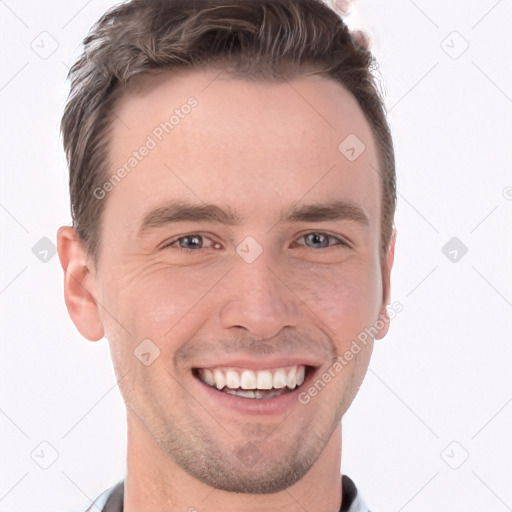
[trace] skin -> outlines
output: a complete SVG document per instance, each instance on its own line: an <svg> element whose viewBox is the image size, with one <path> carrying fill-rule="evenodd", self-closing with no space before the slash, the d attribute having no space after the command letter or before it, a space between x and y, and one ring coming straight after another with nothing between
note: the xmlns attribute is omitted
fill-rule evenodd
<svg viewBox="0 0 512 512"><path fill-rule="evenodd" d="M323 375L366 327L387 316L395 236L382 260L379 253L381 201L377 154L370 128L354 98L340 85L327 79L304 76L281 84L243 81L219 75L218 69L161 75L136 81L117 106L109 147L112 172L123 164L155 128L193 95L199 103L107 196L102 222L102 244L98 267L89 259L71 226L58 229L58 253L64 273L65 300L71 318L81 334L92 342L106 336L127 412L127 471L125 483L125 511L300 511L307 510L338 511L342 500L340 480L341 420L358 391L369 364L373 343L369 342L306 406L296 402L283 414L255 414L233 411L207 398L191 369L235 357L262 362L275 358L302 357L318 362L317 376ZM186 221L161 226L139 239L136 234L144 214L156 206L186 200L197 204L212 203L239 212L239 225ZM292 204L324 203L334 200L348 201L362 209L370 221L366 227L351 219L277 223L280 210ZM364 142L366 150L352 163L337 148L351 132ZM133 350L147 337L159 348L161 354L147 367L134 356ZM264 251L250 264L235 252L238 245L251 235ZM236 455L243 449L257 450L259 460L250 466ZM309 233L327 233L330 246L305 236ZM201 242L182 239L171 246L164 245L186 235L203 235ZM387 333L388 321L376 336L378 340Z"/></svg>

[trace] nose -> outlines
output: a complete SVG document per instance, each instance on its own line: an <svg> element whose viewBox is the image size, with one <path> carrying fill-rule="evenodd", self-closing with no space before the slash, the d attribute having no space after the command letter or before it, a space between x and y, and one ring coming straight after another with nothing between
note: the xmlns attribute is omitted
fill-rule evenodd
<svg viewBox="0 0 512 512"><path fill-rule="evenodd" d="M300 311L298 298L288 286L285 278L279 270L276 264L265 258L263 253L258 259L249 264L242 260L236 263L235 267L228 275L229 282L224 283L225 287L226 299L220 313L222 326L227 329L234 327L245 329L255 336L261 339L267 339L277 335L284 327L294 327L298 325Z"/></svg>

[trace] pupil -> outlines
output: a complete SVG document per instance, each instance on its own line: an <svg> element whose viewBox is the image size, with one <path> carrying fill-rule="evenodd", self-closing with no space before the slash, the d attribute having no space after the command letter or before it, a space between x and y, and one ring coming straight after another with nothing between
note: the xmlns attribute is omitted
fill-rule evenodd
<svg viewBox="0 0 512 512"><path fill-rule="evenodd" d="M308 235L307 234L308 239L314 243L317 246L320 242L321 247L327 247L328 243L327 237L323 235L316 233L312 233Z"/></svg>
<svg viewBox="0 0 512 512"><path fill-rule="evenodd" d="M182 238L182 245L186 246L190 244L192 246L197 248L198 247L202 247L202 245L201 240L199 236L193 236L187 237L189 236Z"/></svg>

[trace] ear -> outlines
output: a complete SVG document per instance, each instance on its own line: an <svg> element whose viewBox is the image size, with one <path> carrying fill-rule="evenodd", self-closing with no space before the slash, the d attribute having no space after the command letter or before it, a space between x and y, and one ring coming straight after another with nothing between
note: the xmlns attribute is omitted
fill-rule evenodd
<svg viewBox="0 0 512 512"><path fill-rule="evenodd" d="M389 329L390 319L386 306L389 305L391 297L391 271L393 266L394 260L395 246L397 233L395 228L393 230L391 238L388 248L385 261L382 267L382 278L383 300L378 320L376 322L376 327L378 323L378 332L375 337L375 339L381 339L386 335ZM379 324L385 324L381 327Z"/></svg>
<svg viewBox="0 0 512 512"><path fill-rule="evenodd" d="M65 303L70 317L80 334L90 341L96 341L104 337L104 330L100 321L99 306L96 299L96 290L95 269L80 241L74 228L67 226L61 226L57 232L57 250L61 266L64 272L64 291Z"/></svg>

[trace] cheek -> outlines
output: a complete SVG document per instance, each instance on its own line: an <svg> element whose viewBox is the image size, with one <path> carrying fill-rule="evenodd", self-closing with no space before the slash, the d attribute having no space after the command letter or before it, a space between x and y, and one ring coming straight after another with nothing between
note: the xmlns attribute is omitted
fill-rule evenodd
<svg viewBox="0 0 512 512"><path fill-rule="evenodd" d="M309 269L307 273L295 270L290 277L294 285L290 286L304 302L304 311L311 312L313 316L312 321L317 323L319 327L324 326L328 335L336 345L338 351L343 350L368 326L374 322L378 315L380 307L381 290L380 273L377 267L361 262L347 263L336 268L332 267Z"/></svg>
<svg viewBox="0 0 512 512"><path fill-rule="evenodd" d="M239 286L229 282L237 277L229 275L230 266L219 260L196 265L184 266L170 265L158 260L139 270L136 262L116 269L110 276L103 299L106 308L126 330L117 332L124 344L120 349L133 351L136 345L146 338L154 340L163 351L176 350L171 340L179 339L191 331L198 330L202 323L215 321L211 318L223 307L226 300L234 300ZM324 330L339 351L377 318L380 306L381 288L379 267L362 258L354 258L337 265L322 265L296 261L281 269L281 277L286 286L280 285L281 300L295 302L303 314L306 323L311 323ZM228 296L222 296L228 289L232 291ZM126 337L133 338L127 343Z"/></svg>
<svg viewBox="0 0 512 512"><path fill-rule="evenodd" d="M145 264L142 270L131 270L126 266L111 276L105 301L116 314L116 319L137 339L151 338L158 344L173 337L173 331L177 332L184 323L194 316L194 311L200 308L204 299L213 291L215 285L226 271L214 264L206 265L182 266L170 265L159 261L151 264ZM137 269L137 265L132 263L131 268Z"/></svg>

